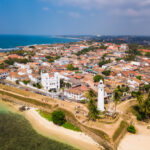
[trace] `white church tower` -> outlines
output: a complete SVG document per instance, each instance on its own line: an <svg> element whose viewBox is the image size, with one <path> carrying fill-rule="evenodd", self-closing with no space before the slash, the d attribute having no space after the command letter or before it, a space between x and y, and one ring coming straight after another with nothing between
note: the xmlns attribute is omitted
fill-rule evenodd
<svg viewBox="0 0 150 150"><path fill-rule="evenodd" d="M105 111L104 104L104 84L102 80L100 80L98 87L98 110L103 111L101 112Z"/></svg>

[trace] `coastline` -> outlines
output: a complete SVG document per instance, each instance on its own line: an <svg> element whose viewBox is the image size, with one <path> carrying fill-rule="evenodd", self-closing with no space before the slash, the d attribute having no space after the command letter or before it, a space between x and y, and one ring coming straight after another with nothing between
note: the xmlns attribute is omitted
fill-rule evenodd
<svg viewBox="0 0 150 150"><path fill-rule="evenodd" d="M30 110L23 112L23 116L30 122L32 126L36 131L42 135L53 139L59 142L60 142L71 145L72 146L79 149L84 150L100 150L100 146L90 137L81 132L77 132L57 126L47 120L39 115L35 108L31 108Z"/></svg>
<svg viewBox="0 0 150 150"><path fill-rule="evenodd" d="M81 150L101 150L100 145L97 143L90 137L84 133L82 132L78 132L61 127L56 125L42 117L36 110L38 109L34 108L30 108L30 109L23 112L20 112L19 110L20 104L12 104L14 103L0 101L0 104L7 106L9 110L15 113L17 113L25 117L30 123L32 127L35 131L41 135L49 138L62 143L67 144Z"/></svg>
<svg viewBox="0 0 150 150"><path fill-rule="evenodd" d="M0 35L0 39L3 39L2 36L5 36L4 40L1 46L1 41L0 44L0 53L3 52L8 52L14 50L19 50L18 47L34 46L35 45L44 45L64 43L65 45L65 43L76 42L81 41L81 39L77 38L66 37L68 38L56 36L50 35L48 37L48 35ZM15 39L13 39L13 36L17 36L18 37L20 36L22 39L22 37L26 37L26 42L24 43L21 42L25 42L23 41L19 41L20 43L15 43ZM6 39L5 40L6 36L8 36L9 39L9 36L11 36L12 40L11 38L11 46L8 46L8 42L6 47L6 44L3 45L4 42L5 44L7 40ZM31 37L35 37L36 39L30 39ZM38 37L41 39L37 39Z"/></svg>

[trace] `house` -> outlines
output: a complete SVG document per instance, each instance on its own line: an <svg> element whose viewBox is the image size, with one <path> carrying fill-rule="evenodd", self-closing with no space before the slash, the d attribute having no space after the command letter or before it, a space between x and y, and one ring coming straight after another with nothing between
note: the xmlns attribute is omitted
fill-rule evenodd
<svg viewBox="0 0 150 150"><path fill-rule="evenodd" d="M86 99L85 95L84 97L85 94L89 89L87 86L83 85L70 89L68 89L64 91L64 96L65 96L70 99L73 100L80 101Z"/></svg>
<svg viewBox="0 0 150 150"><path fill-rule="evenodd" d="M9 72L8 69L0 69L0 81L1 79L5 79L9 76Z"/></svg>
<svg viewBox="0 0 150 150"><path fill-rule="evenodd" d="M132 61L131 64L136 66L140 66L140 62L138 62Z"/></svg>
<svg viewBox="0 0 150 150"><path fill-rule="evenodd" d="M73 89L67 89L69 90L65 90L64 93L65 96L70 99L80 101L86 99L84 98L83 97L83 93L80 91L76 89L77 90Z"/></svg>
<svg viewBox="0 0 150 150"><path fill-rule="evenodd" d="M8 56L8 58L13 59L21 59L22 57L16 54L12 54Z"/></svg>
<svg viewBox="0 0 150 150"><path fill-rule="evenodd" d="M68 58L62 57L64 58L61 58L57 60L55 60L55 64L64 65L70 64L69 63L69 62Z"/></svg>
<svg viewBox="0 0 150 150"><path fill-rule="evenodd" d="M8 80L12 82L16 82L16 81L21 79L21 78L20 74L19 76L17 72L10 72L9 76L6 78Z"/></svg>
<svg viewBox="0 0 150 150"><path fill-rule="evenodd" d="M35 74L31 73L33 74L29 74L28 76L31 81L35 83L39 83L41 80L39 75Z"/></svg>
<svg viewBox="0 0 150 150"><path fill-rule="evenodd" d="M22 69L30 69L30 66L25 64L17 63L15 62L14 66L18 67Z"/></svg>
<svg viewBox="0 0 150 150"><path fill-rule="evenodd" d="M32 72L32 70L30 69L19 69L18 72L19 75L24 75L33 73Z"/></svg>

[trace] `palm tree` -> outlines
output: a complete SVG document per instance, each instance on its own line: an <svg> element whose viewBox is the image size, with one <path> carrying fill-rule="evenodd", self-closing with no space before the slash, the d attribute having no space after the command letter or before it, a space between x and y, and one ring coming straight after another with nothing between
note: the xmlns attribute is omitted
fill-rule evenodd
<svg viewBox="0 0 150 150"><path fill-rule="evenodd" d="M115 110L116 112L116 107L119 100L121 99L122 93L119 89L118 91L118 88L116 88L113 93L113 97L115 104Z"/></svg>
<svg viewBox="0 0 150 150"><path fill-rule="evenodd" d="M94 101L91 97L88 102L88 107L89 111L88 115L91 120L95 121L98 117L98 112L97 107L95 101L95 99Z"/></svg>
<svg viewBox="0 0 150 150"><path fill-rule="evenodd" d="M150 91L148 95L148 96L144 102L141 108L141 111L144 112L146 118L150 117Z"/></svg>
<svg viewBox="0 0 150 150"><path fill-rule="evenodd" d="M89 99L93 98L94 100L97 96L97 95L95 91L91 89L86 93L86 97Z"/></svg>
<svg viewBox="0 0 150 150"><path fill-rule="evenodd" d="M88 112L89 119L93 120L94 122L98 117L98 113L100 112L98 112L95 100L97 96L98 95L94 92L96 91L93 91L91 88L86 94L86 96L88 100L88 104L89 114Z"/></svg>

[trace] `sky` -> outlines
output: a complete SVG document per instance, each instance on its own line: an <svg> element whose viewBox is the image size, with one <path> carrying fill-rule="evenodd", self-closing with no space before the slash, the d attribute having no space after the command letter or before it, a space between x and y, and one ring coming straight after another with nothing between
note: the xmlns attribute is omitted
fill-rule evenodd
<svg viewBox="0 0 150 150"><path fill-rule="evenodd" d="M18 34L41 35L91 35L89 34L96 35L98 34L103 35L150 35L150 0L0 0L0 34Z"/></svg>

